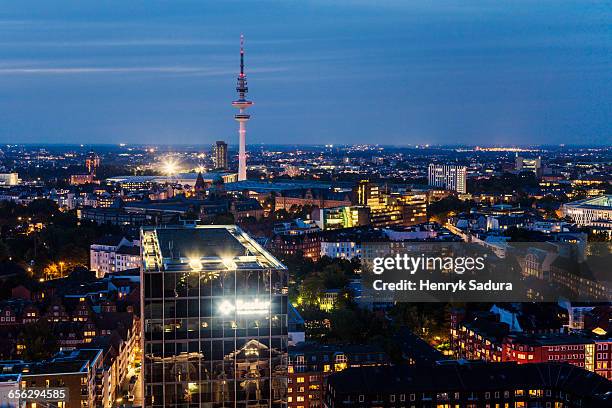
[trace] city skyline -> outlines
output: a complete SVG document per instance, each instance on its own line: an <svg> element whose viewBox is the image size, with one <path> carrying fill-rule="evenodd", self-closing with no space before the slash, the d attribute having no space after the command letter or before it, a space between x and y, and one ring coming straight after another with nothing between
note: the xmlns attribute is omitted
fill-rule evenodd
<svg viewBox="0 0 612 408"><path fill-rule="evenodd" d="M0 408L238 407L242 408L469 407L612 407L612 105L612 9L606 1L382 0L289 1L113 0L0 2L0 330Z"/></svg>
<svg viewBox="0 0 612 408"><path fill-rule="evenodd" d="M236 143L232 108L228 105L237 71L237 40L243 31L249 39L249 67L257 121L250 125L249 144L316 144L379 143L385 145L461 144L486 145L569 144L606 144L612 129L605 113L609 104L609 27L605 23L609 10L601 4L519 2L510 6L481 2L467 6L449 1L434 5L390 2L378 7L358 2L295 4L265 2L238 8L236 3L155 3L128 8L86 3L79 10L37 2L32 10L3 4L0 22L2 60L0 68L1 143L51 143L98 144L100 139L110 144L142 142L211 145L216 139Z"/></svg>

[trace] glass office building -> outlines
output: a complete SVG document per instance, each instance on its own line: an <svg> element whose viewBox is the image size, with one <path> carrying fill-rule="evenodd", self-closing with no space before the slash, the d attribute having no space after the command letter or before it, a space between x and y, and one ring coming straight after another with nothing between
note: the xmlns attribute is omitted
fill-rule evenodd
<svg viewBox="0 0 612 408"><path fill-rule="evenodd" d="M141 287L143 338L143 382L145 406L186 407L273 407L286 405L287 380L287 275L285 267L236 226L144 227L141 231L142 264L141 271Z"/></svg>

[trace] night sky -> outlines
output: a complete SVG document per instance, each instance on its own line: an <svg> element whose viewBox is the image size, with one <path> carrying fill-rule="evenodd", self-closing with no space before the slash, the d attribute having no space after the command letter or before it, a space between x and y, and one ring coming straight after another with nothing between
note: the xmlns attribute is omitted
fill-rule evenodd
<svg viewBox="0 0 612 408"><path fill-rule="evenodd" d="M208 144L221 139L235 145L238 137L231 102L235 97L235 77L238 69L239 33L246 35L246 66L251 98L255 103L247 130L247 143L503 144L587 143L609 145L612 138L612 2L515 0L509 2L460 0L344 1L125 1L121 0L87 1L44 0L0 2L0 143L165 143Z"/></svg>

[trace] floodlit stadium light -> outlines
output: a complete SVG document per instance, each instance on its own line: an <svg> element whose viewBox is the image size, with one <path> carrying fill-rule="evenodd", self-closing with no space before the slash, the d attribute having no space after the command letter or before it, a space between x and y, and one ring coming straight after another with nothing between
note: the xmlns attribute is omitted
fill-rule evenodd
<svg viewBox="0 0 612 408"><path fill-rule="evenodd" d="M171 158L166 158L162 163L162 169L165 174L169 175L173 175L177 173L178 173L179 167L179 163L175 160Z"/></svg>

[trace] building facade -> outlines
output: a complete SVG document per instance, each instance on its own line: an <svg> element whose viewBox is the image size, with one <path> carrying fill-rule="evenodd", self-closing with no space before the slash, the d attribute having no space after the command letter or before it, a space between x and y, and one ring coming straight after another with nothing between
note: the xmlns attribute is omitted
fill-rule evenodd
<svg viewBox="0 0 612 408"><path fill-rule="evenodd" d="M289 360L288 371L289 375L288 398L288 408L320 408L324 406L323 400L325 380L330 374L344 370L350 367L361 367L387 365L391 363L389 358L382 349L366 345L327 345L312 343L302 343L289 349Z"/></svg>
<svg viewBox="0 0 612 408"><path fill-rule="evenodd" d="M430 186L439 187L458 192L463 194L467 193L467 184L466 180L467 176L467 168L464 166L430 164L428 168L428 182Z"/></svg>
<svg viewBox="0 0 612 408"><path fill-rule="evenodd" d="M15 186L19 184L19 180L18 173L0 173L0 186Z"/></svg>
<svg viewBox="0 0 612 408"><path fill-rule="evenodd" d="M146 227L141 230L142 253L141 286L143 333L143 365L145 405L153 407L230 406L281 407L287 402L287 277L286 268L237 227L218 226Z"/></svg>
<svg viewBox="0 0 612 408"><path fill-rule="evenodd" d="M575 223L580 226L586 226L597 225L599 223L612 221L612 195L603 195L598 197L585 199L563 204L563 215L570 218Z"/></svg>
<svg viewBox="0 0 612 408"><path fill-rule="evenodd" d="M100 158L95 152L91 151L87 154L85 161L85 166L87 170L88 173L91 174L95 175L96 171L100 165Z"/></svg>
<svg viewBox="0 0 612 408"><path fill-rule="evenodd" d="M516 408L520 407L565 408L606 407L611 403L612 382L567 364L551 363L530 364L466 362L444 362L433 366L401 365L386 367L371 367L351 368L332 375L328 378L325 394L325 408L350 407L372 407L389 408L393 407L436 408L464 407L469 408Z"/></svg>
<svg viewBox="0 0 612 408"><path fill-rule="evenodd" d="M139 268L140 266L140 249L137 244L122 237L114 238L110 237L102 241L90 245L90 270L94 271L99 279L107 274L125 270Z"/></svg>
<svg viewBox="0 0 612 408"><path fill-rule="evenodd" d="M2 373L20 375L19 389L24 390L31 388L57 387L67 389L67 399L53 403L53 406L68 408L80 408L97 407L97 373L104 370L102 355L102 350L96 349L79 349L75 350L60 351L51 359L37 362L11 361L0 361L0 369ZM33 408L47 405L40 402L28 401L20 403L20 407Z"/></svg>
<svg viewBox="0 0 612 408"><path fill-rule="evenodd" d="M228 145L223 141L217 141L213 148L213 160L215 169L228 169Z"/></svg>
<svg viewBox="0 0 612 408"><path fill-rule="evenodd" d="M519 172L526 171L530 171L536 174L538 177L542 175L541 157L533 158L527 158L520 156L517 154L515 158L515 170Z"/></svg>

